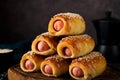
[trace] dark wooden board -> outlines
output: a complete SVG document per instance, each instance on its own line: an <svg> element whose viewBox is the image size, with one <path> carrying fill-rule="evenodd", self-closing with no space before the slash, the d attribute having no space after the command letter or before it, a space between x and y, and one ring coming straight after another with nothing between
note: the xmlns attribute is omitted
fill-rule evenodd
<svg viewBox="0 0 120 80"><path fill-rule="evenodd" d="M57 78L53 77L48 77L44 75L40 72L29 73L23 72L20 68L19 64L14 66L13 66L8 69L8 79L11 80L74 80L74 79L70 77L69 73L66 74ZM111 65L108 65L107 69L105 71L102 75L99 76L92 80L120 80L120 69L115 67Z"/></svg>

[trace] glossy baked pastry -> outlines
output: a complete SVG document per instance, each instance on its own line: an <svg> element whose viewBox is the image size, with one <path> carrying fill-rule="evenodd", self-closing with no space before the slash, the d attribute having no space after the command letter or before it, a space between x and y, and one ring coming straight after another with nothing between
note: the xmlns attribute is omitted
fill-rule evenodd
<svg viewBox="0 0 120 80"><path fill-rule="evenodd" d="M93 50L95 46L95 42L93 38L87 34L83 34L83 35L70 36L66 37L59 41L61 42L58 43L57 50L58 54L62 57L67 58L74 58L85 55L92 51Z"/></svg>
<svg viewBox="0 0 120 80"><path fill-rule="evenodd" d="M78 15L80 14L73 13L67 12L69 13L60 13L53 16L49 22L48 28L48 32L52 35L55 36L74 35L84 33L84 32L86 28L85 22L82 16Z"/></svg>
<svg viewBox="0 0 120 80"><path fill-rule="evenodd" d="M70 61L61 57L60 56L56 54L57 55L50 56L45 59L41 64L41 67L40 68L42 73L47 76L52 76L57 77L62 75L68 72L69 68Z"/></svg>
<svg viewBox="0 0 120 80"><path fill-rule="evenodd" d="M107 65L105 57L103 56L102 55L100 52L94 52L96 51L92 52L89 54L82 57L77 58L73 60L72 61L72 62L69 67L69 72L72 78L73 77L74 79L81 80L90 80L102 74L105 70Z"/></svg>
<svg viewBox="0 0 120 80"><path fill-rule="evenodd" d="M23 55L20 61L20 68L25 72L35 72L40 71L39 66L40 68L41 63L44 59L44 57L37 54L31 51L29 51Z"/></svg>
<svg viewBox="0 0 120 80"><path fill-rule="evenodd" d="M42 34L37 36L33 41L31 47L33 52L37 53L38 54L48 56L56 53L56 48L58 43L58 39L57 38L50 35L49 34L48 32L44 32L46 33L42 33Z"/></svg>

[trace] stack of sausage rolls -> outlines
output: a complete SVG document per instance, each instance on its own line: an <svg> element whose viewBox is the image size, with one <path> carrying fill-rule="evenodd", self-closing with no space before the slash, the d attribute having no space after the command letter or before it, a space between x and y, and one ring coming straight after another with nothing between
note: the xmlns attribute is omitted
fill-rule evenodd
<svg viewBox="0 0 120 80"><path fill-rule="evenodd" d="M33 41L31 45L31 51L29 51L23 55L20 62L20 66L22 70L26 72L30 72L41 71L41 73L47 76L51 76L56 77L60 76L69 72L70 76L75 79L86 80L90 80L100 75L105 71L107 64L105 57L101 53L97 51L93 51L95 46L95 42L93 38L89 35L84 33L86 29L85 21L81 15L74 13L67 12L69 13L60 13L53 16L49 22L48 27L48 32L45 32L37 36Z"/></svg>

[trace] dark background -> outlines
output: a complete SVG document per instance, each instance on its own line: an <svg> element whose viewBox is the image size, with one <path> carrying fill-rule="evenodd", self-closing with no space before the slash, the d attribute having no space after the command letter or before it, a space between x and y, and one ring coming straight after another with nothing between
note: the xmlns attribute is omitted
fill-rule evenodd
<svg viewBox="0 0 120 80"><path fill-rule="evenodd" d="M115 18L120 19L120 0L0 0L0 48L9 48L14 50L13 55L11 58L13 61L11 65L19 63L20 60L23 54L27 52L29 50L31 50L31 43L34 38L38 35L44 32L48 31L48 24L51 17L58 13L67 12L71 12L80 14L85 20L86 24L86 33L92 36L96 42L97 43L97 33L95 28L92 22L93 20L100 19L105 17L105 12L108 11L112 11L112 15L111 16ZM108 62L109 60L110 62L111 63L120 63L120 45L110 45L112 46L104 45L99 45L95 48L97 48L104 54L105 52L105 56ZM119 38L119 32L118 35L116 34ZM116 26L112 26L113 28ZM110 32L113 33L113 31ZM106 56L107 54L107 58Z"/></svg>
<svg viewBox="0 0 120 80"><path fill-rule="evenodd" d="M38 35L43 32L45 32L47 31L48 23L51 17L56 14L59 13L64 12L68 12L79 13L85 19L87 28L85 33L87 33L92 36L95 40L97 43L96 38L96 31L92 23L92 20L97 19L99 19L105 17L105 13L107 10L111 10L112 12L112 17L114 17L120 19L120 0L0 0L0 42L1 44L5 43L14 43L25 40L29 39Z"/></svg>

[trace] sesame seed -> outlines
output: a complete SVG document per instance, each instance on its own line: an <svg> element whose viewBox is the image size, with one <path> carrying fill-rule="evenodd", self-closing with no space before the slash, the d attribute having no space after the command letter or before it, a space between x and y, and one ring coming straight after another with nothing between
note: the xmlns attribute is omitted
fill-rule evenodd
<svg viewBox="0 0 120 80"><path fill-rule="evenodd" d="M76 13L66 12L68 13L60 13L55 15L54 17L61 16L63 16L69 18L78 18L83 19L83 17Z"/></svg>
<svg viewBox="0 0 120 80"><path fill-rule="evenodd" d="M88 62L93 59L96 58L100 58L98 57L103 55L99 52L92 52L90 53L89 54L82 57L80 57L74 60L76 60L80 61L84 60ZM96 62L96 60L93 60L92 63Z"/></svg>

